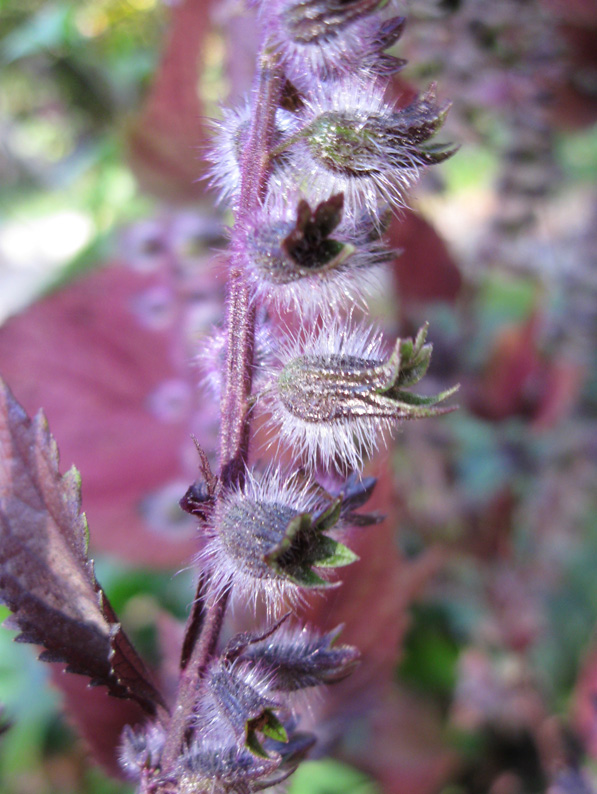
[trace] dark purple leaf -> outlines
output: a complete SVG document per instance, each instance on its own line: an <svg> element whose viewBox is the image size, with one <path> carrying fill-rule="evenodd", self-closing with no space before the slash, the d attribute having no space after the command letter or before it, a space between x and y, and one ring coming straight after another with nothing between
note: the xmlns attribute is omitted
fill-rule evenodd
<svg viewBox="0 0 597 794"><path fill-rule="evenodd" d="M0 382L0 599L13 612L6 624L20 631L16 641L40 644L44 649L39 657L44 661L65 662L67 671L88 676L92 684L107 686L112 695L136 700L148 713L153 713L162 702L137 654L121 629L110 606L96 581L92 561L87 558L87 523L80 509L80 486L78 472L73 468L63 476L58 471L58 449L41 412L31 421L1 379Z"/></svg>

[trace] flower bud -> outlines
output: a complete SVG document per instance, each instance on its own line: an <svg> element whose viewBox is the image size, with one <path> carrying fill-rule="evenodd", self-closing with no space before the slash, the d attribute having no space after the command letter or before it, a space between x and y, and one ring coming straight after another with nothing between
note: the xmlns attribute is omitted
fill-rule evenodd
<svg viewBox="0 0 597 794"><path fill-rule="evenodd" d="M342 508L342 497L325 499L310 480L301 481L298 475L284 477L278 472L270 472L259 480L248 471L245 486L222 495L215 510L212 525L207 528L208 541L201 557L212 572L217 587L224 588L231 581L233 597L245 600L264 596L268 609L272 612L282 599L299 600L302 590L334 586L323 575L330 569L350 564L358 558L347 547L326 533L339 525Z"/></svg>
<svg viewBox="0 0 597 794"><path fill-rule="evenodd" d="M416 339L398 340L391 355L387 358L382 355L382 339L363 326L344 327L337 321L330 326L288 344L280 355L280 363L264 395L275 424L280 426L280 436L300 454L308 465L314 466L319 458L326 468L334 464L340 468L360 469L364 455L369 455L376 447L380 431L395 426L399 420L432 416L452 410L434 407L455 392L455 388L430 397L419 396L404 389L417 383L427 371L431 355L431 346L425 344L427 327L422 328Z"/></svg>
<svg viewBox="0 0 597 794"><path fill-rule="evenodd" d="M344 302L347 296L363 296L375 283L379 266L393 255L371 233L370 225L364 219L357 229L349 230L342 223L344 200L343 193L324 200L312 209L307 201L301 198L298 202L278 209L265 208L247 230L246 243L249 276L254 284L257 297L262 301L275 303L279 308L289 308L308 316L334 307Z"/></svg>
<svg viewBox="0 0 597 794"><path fill-rule="evenodd" d="M341 630L341 627L322 636L307 628L300 630L284 628L265 640L249 645L242 654L241 658L252 661L272 671L271 685L273 689L288 692L341 681L351 673L359 660L359 653L355 647L334 644Z"/></svg>
<svg viewBox="0 0 597 794"><path fill-rule="evenodd" d="M119 758L120 766L127 778L135 781L139 781L144 770L150 770L158 767L165 740L165 732L163 727L151 723L147 725L134 730L128 725L123 729Z"/></svg>
<svg viewBox="0 0 597 794"><path fill-rule="evenodd" d="M296 768L316 741L312 735L296 732L291 733L294 726L288 723L287 731L289 735L288 742L282 743L266 738L263 743L266 755L256 755L244 747L230 746L212 746L200 741L193 742L181 759L178 784L175 790L184 794L195 794L206 791L216 794L248 794L268 788L284 781Z"/></svg>
<svg viewBox="0 0 597 794"><path fill-rule="evenodd" d="M423 146L441 127L450 106L437 103L434 85L405 108L397 109L383 101L384 88L380 84L345 81L327 84L305 99L301 119L304 125L295 138L300 140L292 151L291 167L296 180L306 179L318 186L321 195L344 192L347 216L357 218L359 207L363 206L374 216L380 202L394 206L403 206L403 191L416 181L422 168L442 162L454 153L455 148L444 144Z"/></svg>
<svg viewBox="0 0 597 794"><path fill-rule="evenodd" d="M218 659L209 666L204 678L196 712L196 720L201 726L201 732L205 741L209 743L221 742L224 747L232 737L239 746L243 745L255 754L265 756L259 736L284 742L288 739L286 731L275 713L282 705L271 697L270 676L259 666L244 663L229 664L225 659Z"/></svg>
<svg viewBox="0 0 597 794"><path fill-rule="evenodd" d="M240 185L240 163L247 142L251 116L251 106L248 98L244 105L235 109L223 109L223 118L214 124L214 138L212 148L209 154L212 165L209 175L211 185L219 190L218 200L235 202ZM291 113L279 108L276 114L276 127L273 138L273 144L279 143L296 129L297 118ZM284 164L286 156L283 152L273 161L273 172Z"/></svg>
<svg viewBox="0 0 597 794"><path fill-rule="evenodd" d="M209 336L204 336L198 343L198 352L195 361L200 374L200 384L210 396L219 402L222 393L223 377L226 368L227 336L224 328L215 327ZM271 331L269 325L263 322L258 322L255 334L253 362L253 385L255 389L261 388L265 371L271 352L272 344Z"/></svg>
<svg viewBox="0 0 597 794"><path fill-rule="evenodd" d="M262 17L267 31L281 57L287 76L302 89L307 89L318 80L329 80L353 73L360 68L371 74L396 71L404 65L404 61L386 55L382 52L397 41L404 27L404 17L387 19L388 11L377 11L385 3L380 0L270 0L262 8Z"/></svg>

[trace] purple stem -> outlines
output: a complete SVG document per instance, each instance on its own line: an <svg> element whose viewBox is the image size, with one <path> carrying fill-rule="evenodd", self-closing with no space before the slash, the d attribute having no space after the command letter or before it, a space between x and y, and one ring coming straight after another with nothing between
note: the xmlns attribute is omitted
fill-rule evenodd
<svg viewBox="0 0 597 794"><path fill-rule="evenodd" d="M194 646L191 656L181 673L175 706L172 712L168 733L162 754L161 763L162 772L168 774L175 768L185 739L185 735L190 726L196 701L200 680L215 649L221 628L228 599L229 591L227 590L209 606L197 641Z"/></svg>
<svg viewBox="0 0 597 794"><path fill-rule="evenodd" d="M255 310L251 300L250 288L245 277L245 252L243 242L245 223L261 205L269 177L271 143L275 126L275 116L283 85L283 77L276 54L265 43L258 61L259 69L254 95L254 113L248 141L241 164L241 182L239 208L232 236L232 247L226 307L227 348L224 389L221 405L220 456L220 489L226 489L242 481L249 452L250 425L248 416L252 377L255 324ZM177 696L161 761L162 772L166 774L173 772L192 720L200 680L216 648L229 596L227 590L212 602L206 612L199 634L181 675Z"/></svg>
<svg viewBox="0 0 597 794"><path fill-rule="evenodd" d="M255 326L255 310L251 300L250 287L245 278L245 250L243 241L245 224L259 207L263 199L269 176L271 143L275 126L275 115L281 94L283 75L277 67L277 57L264 46L259 61L259 70L255 92L255 112L241 166L241 185L239 207L232 239L231 263L228 286L226 326L227 334L227 353L225 369L225 387L221 405L220 468L221 483L224 488L242 481L248 456L250 432L248 416L252 379Z"/></svg>

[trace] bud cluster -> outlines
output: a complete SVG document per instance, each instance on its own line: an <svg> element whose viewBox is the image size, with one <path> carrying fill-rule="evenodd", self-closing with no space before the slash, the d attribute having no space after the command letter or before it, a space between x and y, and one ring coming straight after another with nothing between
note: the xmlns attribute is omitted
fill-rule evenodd
<svg viewBox="0 0 597 794"><path fill-rule="evenodd" d="M384 431L405 419L426 417L449 410L439 406L454 390L427 397L411 391L428 370L431 354L425 326L414 339L398 339L392 347L366 324L353 322L353 307L371 287L380 268L393 256L381 240L390 211L404 203L404 189L415 181L422 168L442 162L454 149L428 143L442 125L448 107L437 102L434 87L403 108L384 99L388 82L405 62L384 52L401 36L405 24L391 0L253 0L264 35L255 92L238 111L225 111L214 141L212 181L237 212L231 243L226 327L216 332L199 357L204 376L221 403L220 470L216 477L200 451L204 479L190 486L180 505L198 520L202 548L195 560L200 571L198 599L191 616L183 650L183 679L168 732L153 725L125 734L121 763L143 792L256 792L289 776L314 741L302 732L295 692L344 679L359 661L356 649L336 644L338 630L324 635L275 617L301 603L310 593L338 586L337 571L358 559L349 547L351 527L367 527L381 520L378 515L358 512L371 496L376 480L362 477L363 460L375 450ZM250 419L261 410L292 457L288 468L251 466L249 459ZM241 634L221 648L218 637L228 603L264 607L270 624L261 635ZM294 313L287 326L271 320L278 311Z"/></svg>
<svg viewBox="0 0 597 794"><path fill-rule="evenodd" d="M128 777L139 782L143 791L221 792L257 791L280 782L290 775L314 743L313 736L298 731L291 696L298 691L341 680L349 674L358 660L358 652L349 646L335 645L339 630L320 635L305 628L281 627L286 617L263 635L237 635L208 666L199 686L194 709L194 730L192 739L178 759L175 770L164 775L161 765L166 739L164 730L152 724L137 730L125 729L121 753L121 764Z"/></svg>

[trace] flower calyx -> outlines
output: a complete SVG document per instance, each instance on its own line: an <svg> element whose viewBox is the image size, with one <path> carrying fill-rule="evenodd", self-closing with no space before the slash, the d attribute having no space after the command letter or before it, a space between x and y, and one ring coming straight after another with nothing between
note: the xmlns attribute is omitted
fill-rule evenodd
<svg viewBox="0 0 597 794"><path fill-rule="evenodd" d="M342 630L342 626L322 635L306 627L301 629L285 626L279 630L276 627L274 634L262 639L256 639L246 645L241 654L241 658L272 670L271 686L275 690L291 692L322 685L339 682L352 673L361 658L358 650L352 646L335 644Z"/></svg>
<svg viewBox="0 0 597 794"><path fill-rule="evenodd" d="M364 214L350 225L344 222L345 195L340 191L321 201L316 202L300 193L296 196L296 210L290 214L287 208L265 208L246 230L247 272L259 300L268 303L273 302L284 308L291 308L302 316L329 311L334 307L343 304L349 295L360 301L377 281L379 266L390 260L393 254L380 239L377 228L377 221Z"/></svg>
<svg viewBox="0 0 597 794"><path fill-rule="evenodd" d="M244 485L221 494L207 529L208 540L202 554L206 566L211 570L216 586L225 587L231 580L233 597L265 597L268 609L272 611L283 598L300 599L302 590L334 586L321 572L353 563L358 557L328 533L344 526L341 496L334 498L297 472L288 476L273 470L259 477L248 471Z"/></svg>
<svg viewBox="0 0 597 794"><path fill-rule="evenodd" d="M437 406L456 391L456 387L432 396L417 395L407 390L424 376L430 363L431 346L425 343L427 328L423 327L415 339L397 340L392 354L385 358L381 337L374 337L368 329L343 327L338 320L335 325L292 344L281 355L280 366L265 396L268 401L273 423L279 425L281 436L299 452L311 467L318 458L328 467L359 469L364 454L369 454L376 448L379 431L393 426L400 420L427 417L448 412L455 409Z"/></svg>
<svg viewBox="0 0 597 794"><path fill-rule="evenodd" d="M322 40L328 39L356 20L375 11L381 4L383 0L348 0L348 2L340 0L299 0L291 5L284 13L284 24L293 41L307 44Z"/></svg>
<svg viewBox="0 0 597 794"><path fill-rule="evenodd" d="M270 696L270 683L268 674L261 668L240 663L231 666L225 659L221 658L214 661L207 670L197 708L197 719L202 725L207 736L215 741L224 740L231 734L238 745L242 745L255 755L267 758L267 753L263 747L262 742L265 737L284 743L288 741L288 733L275 712L283 706Z"/></svg>
<svg viewBox="0 0 597 794"><path fill-rule="evenodd" d="M324 111L313 119L308 129L302 131L312 155L327 170L356 178L367 177L383 173L391 169L407 169L438 164L452 155L457 150L448 144L437 144L426 147L421 146L441 128L451 104L438 105L433 85L404 109L392 110L386 107L377 112L364 113L360 110L353 112L349 108Z"/></svg>
<svg viewBox="0 0 597 794"><path fill-rule="evenodd" d="M301 513L289 519L281 539L263 555L264 562L277 574L304 588L322 588L336 586L317 574L313 568L324 569L340 567L354 563L359 558L348 547L325 534L326 530L331 530L341 517L342 500L339 496L329 507L316 513Z"/></svg>
<svg viewBox="0 0 597 794"><path fill-rule="evenodd" d="M305 199L298 203L296 223L293 229L283 240L282 247L299 271L305 269L312 271L335 267L354 251L354 246L329 238L341 221L344 202L344 197L341 192L320 203L313 211Z"/></svg>

